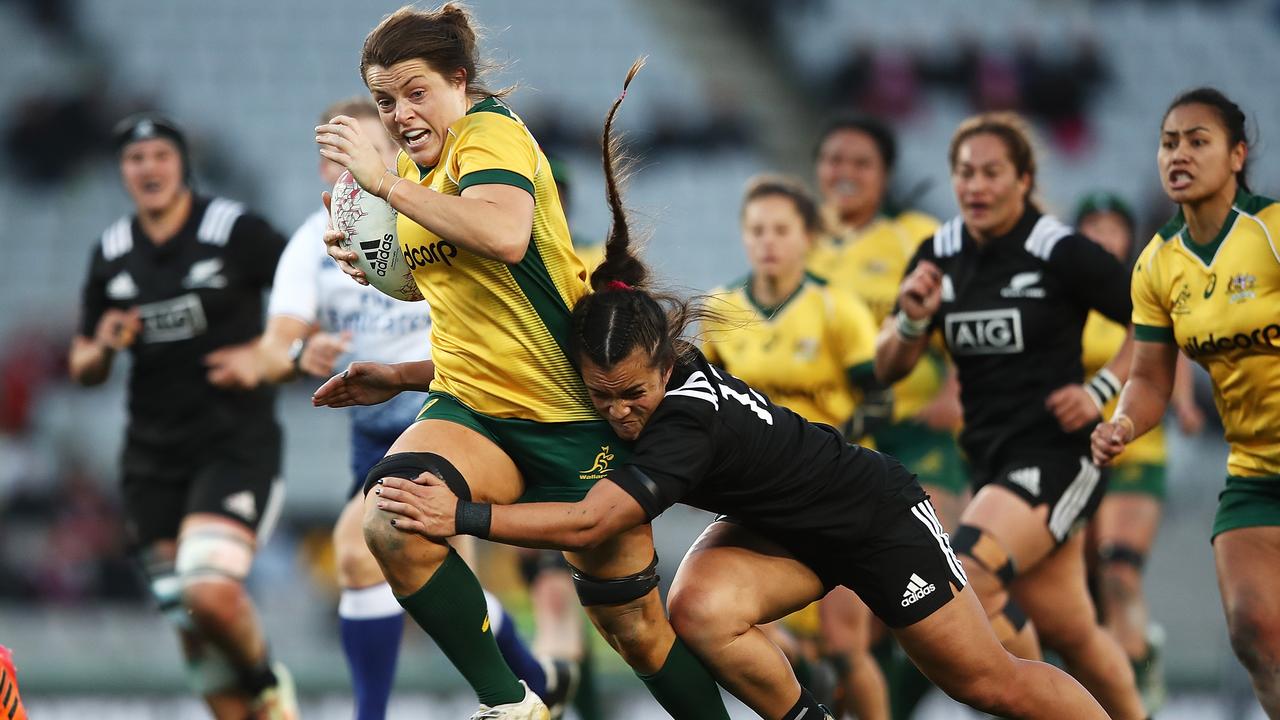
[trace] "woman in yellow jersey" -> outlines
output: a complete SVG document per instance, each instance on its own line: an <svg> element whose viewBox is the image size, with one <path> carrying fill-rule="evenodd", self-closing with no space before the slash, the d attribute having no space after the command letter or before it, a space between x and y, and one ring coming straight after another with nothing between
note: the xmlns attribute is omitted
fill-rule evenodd
<svg viewBox="0 0 1280 720"><path fill-rule="evenodd" d="M827 231L817 238L808 266L811 272L826 279L837 291L854 293L865 301L878 325L892 313L903 272L919 244L937 228L935 219L914 210L893 218L886 214L886 200L897 154L896 141L890 129L878 121L864 117L849 117L832 120L819 138L814 167ZM960 418L957 389L942 348L932 348L911 374L893 386L893 421L874 433L876 447L901 459L919 475L945 526L953 529L967 493L967 478L954 437Z"/></svg>
<svg viewBox="0 0 1280 720"><path fill-rule="evenodd" d="M886 202L898 149L891 129L875 119L855 116L833 119L819 137L814 168L827 232L817 238L808 264L811 272L827 279L836 291L853 293L865 301L879 325L892 313L900 282L909 261L919 244L936 230L937 222L926 214L910 210L893 217L887 215ZM941 345L932 345L909 375L892 387L892 422L879 426L872 435L877 449L895 456L917 472L945 528L954 529L968 492L966 467L954 437L962 419L954 373ZM888 682L894 718L908 718L931 685L886 634L874 646Z"/></svg>
<svg viewBox="0 0 1280 720"><path fill-rule="evenodd" d="M1129 446L1110 468L1108 490L1089 528L1093 576L1102 618L1130 659L1147 711L1154 713L1163 702L1164 685L1158 660L1162 632L1151 624L1142 586L1142 570L1157 533L1165 491L1166 442L1160 425ZM1080 203L1075 217L1078 230L1124 263L1129 264L1133 248L1134 218L1127 204L1115 194L1100 192L1088 194ZM1086 322L1083 339L1085 374L1091 376L1101 370L1120 348L1126 336L1126 328L1093 311ZM1187 434L1199 433L1205 418L1193 399L1190 366L1180 353L1172 402L1180 429ZM1110 417L1117 402L1113 399L1103 410L1103 417Z"/></svg>
<svg viewBox="0 0 1280 720"><path fill-rule="evenodd" d="M743 239L752 271L747 278L715 293L724 320L705 323L703 352L708 359L766 394L771 401L791 409L809 421L840 427L852 442L861 439L877 414L862 412L867 405L888 410L888 392L874 380L874 351L877 326L866 306L853 295L831 292L824 281L806 272L805 263L814 238L821 230L817 206L798 182L784 177L759 176L748 182L741 215ZM839 586L820 602L801 613L804 618L817 617L796 630L821 633L821 652L833 661L848 709L864 720L888 719L888 703L884 678L869 651L871 613L850 589ZM800 669L808 666L805 649L792 648L791 659Z"/></svg>
<svg viewBox="0 0 1280 720"><path fill-rule="evenodd" d="M402 148L396 172L388 171L356 122L342 115L315 129L322 156L345 166L364 189L388 201L399 213L397 228L401 248L432 311L434 378L427 388L415 364L356 366L324 387L319 403L377 402L403 389L431 390L416 423L405 431L370 473L365 489L383 477L434 474L447 480L461 495L501 504L523 499L576 500L627 456L628 449L595 414L581 380L566 351L571 306L588 291L583 268L573 251L547 159L521 120L478 80L476 39L468 12L448 3L434 12L405 7L386 17L365 39L359 68L387 130ZM365 539L404 608L429 634L475 690L482 705L478 718L543 718L548 709L522 685L497 653L478 582L449 545L399 533L392 517L366 502ZM651 530L645 525L602 548L567 555L576 572L580 596L594 622L674 717L727 717L714 682L705 669L676 639L660 605ZM362 279L349 262L355 256L336 245L342 235L331 231L324 240L345 271ZM634 632L639 621L648 632Z"/></svg>
<svg viewBox="0 0 1280 720"><path fill-rule="evenodd" d="M1249 193L1246 176L1249 151L1243 111L1217 90L1201 87L1176 97L1163 117L1157 161L1164 191L1180 208L1143 251L1133 271L1132 292L1136 342L1131 374L1112 420L1097 426L1092 437L1093 454L1099 463L1112 461L1132 442L1159 424L1173 388L1178 347L1210 373L1230 450L1224 487L1211 534L1220 589L1233 649L1250 674L1255 692L1269 717L1280 717L1280 605L1275 602L1280 586L1280 418L1280 203Z"/></svg>

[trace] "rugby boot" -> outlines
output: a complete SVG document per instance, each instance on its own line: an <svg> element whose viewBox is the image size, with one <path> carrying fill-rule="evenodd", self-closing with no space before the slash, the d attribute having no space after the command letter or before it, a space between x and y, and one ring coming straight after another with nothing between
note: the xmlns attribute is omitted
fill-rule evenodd
<svg viewBox="0 0 1280 720"><path fill-rule="evenodd" d="M478 711L472 715L470 720L550 720L550 711L540 698L522 681L519 682L525 688L525 695L521 701L514 703L507 703L492 707L482 705Z"/></svg>

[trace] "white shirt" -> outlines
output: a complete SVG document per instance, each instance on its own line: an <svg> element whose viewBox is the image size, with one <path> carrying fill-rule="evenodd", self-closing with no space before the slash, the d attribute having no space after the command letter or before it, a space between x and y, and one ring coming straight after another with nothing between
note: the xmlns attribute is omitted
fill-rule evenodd
<svg viewBox="0 0 1280 720"><path fill-rule="evenodd" d="M342 272L326 252L322 237L328 223L328 214L321 208L308 217L292 235L278 263L268 305L268 316L288 315L330 333L351 332L349 359L392 363L430 358L430 311L426 301L406 302L392 298L369 286L360 285ZM375 432L397 432L411 423L422 402L422 394L402 393L384 405L356 409L352 422L359 429Z"/></svg>

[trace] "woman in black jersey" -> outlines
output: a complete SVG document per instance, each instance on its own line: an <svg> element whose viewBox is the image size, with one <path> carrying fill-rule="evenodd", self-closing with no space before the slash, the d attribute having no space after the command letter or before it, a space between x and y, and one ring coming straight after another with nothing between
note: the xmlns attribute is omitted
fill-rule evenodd
<svg viewBox="0 0 1280 720"><path fill-rule="evenodd" d="M136 211L112 223L95 246L83 290L80 324L67 361L73 381L91 387L108 379L118 352L130 353L129 418L121 464L122 490L131 543L160 608L179 631L190 687L204 697L214 717L226 720L295 720L296 702L287 670L270 658L265 633L244 583L259 545L266 540L283 500L280 466L281 433L274 416L274 393L268 389L238 392L218 388L226 369L210 359L214 351L252 343L262 331L262 292L269 284L286 240L262 219L229 199L195 195L190 186L190 166L185 135L169 119L144 113L124 119L114 131L122 179Z"/></svg>
<svg viewBox="0 0 1280 720"><path fill-rule="evenodd" d="M901 285L896 317L887 321L878 342L876 372L883 383L904 377L917 362L935 330L941 331L959 372L965 426L960 440L973 469L974 498L965 510L953 541L1002 643L1020 657L1039 658L1038 639L1061 654L1068 667L1115 718L1145 718L1128 660L1115 640L1099 627L1085 582L1084 533L1074 532L1094 513L1106 485L1089 456L1089 431L1127 373L1130 338L1105 369L1084 383L1080 341L1086 316L1092 309L1127 327L1130 313L1127 275L1120 263L1095 244L1037 208L1033 200L1036 160L1020 118L1009 114L987 114L963 122L952 139L950 154L952 183L962 214L943 225L917 252Z"/></svg>
<svg viewBox="0 0 1280 720"><path fill-rule="evenodd" d="M605 152L605 170L613 221L603 264L591 276L595 291L576 302L569 345L596 408L623 440L634 442L634 456L577 502L500 506L461 500L430 473L411 479L387 477L377 483L378 507L396 516L391 522L399 530L437 539L463 533L524 546L579 550L601 546L679 502L724 514L708 527L681 564L669 600L672 626L726 687L764 718L794 720L830 717L797 682L784 656L757 627L803 607L839 584L854 589L888 626L922 669L945 691L976 708L1013 718L1106 718L1106 714L1078 683L1050 665L1017 659L1000 647L916 477L891 457L847 443L833 427L809 423L710 363L681 336L700 311L688 304L647 292L649 271L630 249L626 218L617 192L611 152ZM633 631L648 631L641 621Z"/></svg>

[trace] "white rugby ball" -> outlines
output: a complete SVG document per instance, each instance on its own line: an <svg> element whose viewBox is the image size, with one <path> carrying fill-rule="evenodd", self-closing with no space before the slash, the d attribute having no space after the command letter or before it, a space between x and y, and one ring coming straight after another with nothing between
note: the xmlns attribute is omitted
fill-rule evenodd
<svg viewBox="0 0 1280 720"><path fill-rule="evenodd" d="M370 285L389 296L403 301L421 301L423 297L401 252L396 225L398 212L386 202L361 188L348 171L344 171L334 186L331 199L331 225L346 235L340 244L343 249L354 251L357 256L352 265L363 271Z"/></svg>

